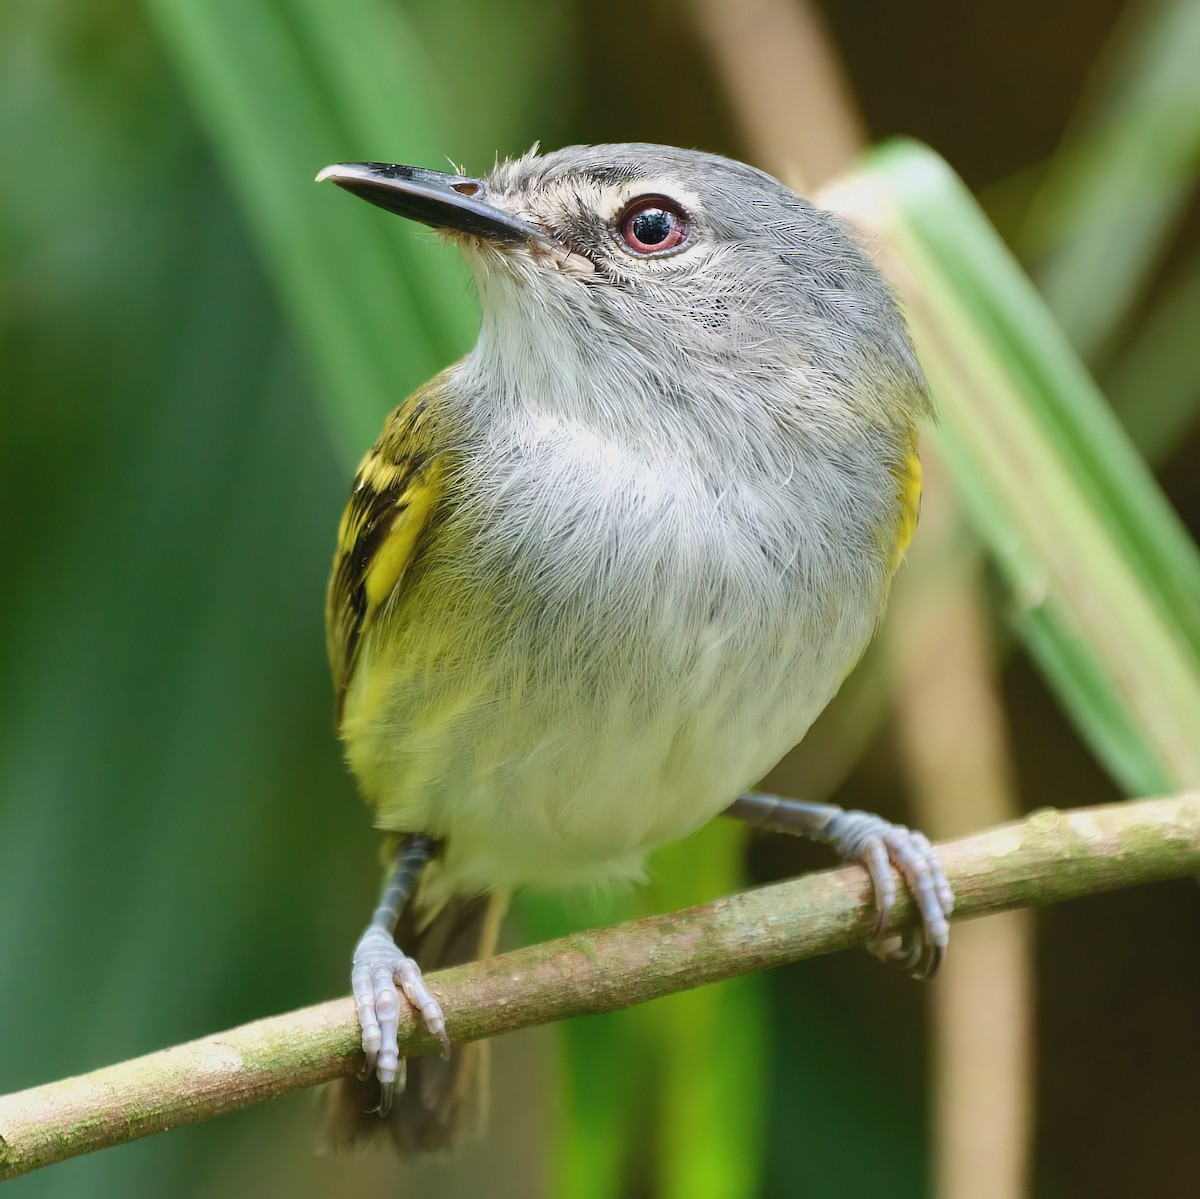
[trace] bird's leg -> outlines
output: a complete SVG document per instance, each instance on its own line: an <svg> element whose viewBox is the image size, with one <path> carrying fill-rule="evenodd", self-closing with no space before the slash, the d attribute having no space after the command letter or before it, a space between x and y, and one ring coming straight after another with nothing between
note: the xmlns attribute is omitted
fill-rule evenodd
<svg viewBox="0 0 1200 1199"><path fill-rule="evenodd" d="M868 871L874 890L877 918L875 934L868 947L878 958L899 965L917 979L928 979L936 973L948 943L949 931L948 918L953 910L954 896L936 852L924 835L867 812L845 810L837 806L753 793L740 797L723 814L767 830L808 837L831 846L843 859L860 863ZM920 916L920 925L898 938L884 936L897 891L890 865L894 864L914 897Z"/></svg>
<svg viewBox="0 0 1200 1199"><path fill-rule="evenodd" d="M365 1081L373 1072L380 1084L379 1115L387 1115L398 1076L403 1090L402 1064L399 1057L398 1030L401 991L410 1005L420 1012L429 1031L440 1039L445 1057L451 1050L440 1005L426 984L418 964L397 947L394 937L399 917L431 853L431 838L418 834L405 839L398 848L395 860L370 923L355 947L352 959L351 985L361 1029L365 1064L360 1077Z"/></svg>

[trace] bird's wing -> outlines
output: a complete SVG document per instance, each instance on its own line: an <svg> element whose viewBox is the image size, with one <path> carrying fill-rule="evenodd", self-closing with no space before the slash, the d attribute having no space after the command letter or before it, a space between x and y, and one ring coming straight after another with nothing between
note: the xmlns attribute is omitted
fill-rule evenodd
<svg viewBox="0 0 1200 1199"><path fill-rule="evenodd" d="M327 597L326 616L327 645L337 696L335 721L340 724L347 687L352 679L362 639L384 605L397 592L443 494L444 464L434 429L439 379L418 390L388 418L381 436L359 465L351 496L342 516Z"/></svg>

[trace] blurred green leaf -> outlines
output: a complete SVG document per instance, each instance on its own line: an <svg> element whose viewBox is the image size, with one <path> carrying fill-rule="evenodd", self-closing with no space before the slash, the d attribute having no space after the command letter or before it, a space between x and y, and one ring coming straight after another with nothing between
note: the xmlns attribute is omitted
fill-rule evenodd
<svg viewBox="0 0 1200 1199"><path fill-rule="evenodd" d="M436 239L310 181L326 161L381 157L438 165L447 154L485 168L494 153L587 136L598 127L635 137L651 128L687 145L720 135L677 104L687 55L639 78L616 103L610 70L629 43L599 49L580 6L474 0L353 0L337 7L308 0L146 0L158 45L130 4L13 0L0 11L0 102L17 163L0 196L4 418L0 425L0 486L10 520L0 544L6 586L0 630L0 897L4 1027L21 1030L0 1048L4 1088L72 1071L318 997L344 985L345 953L374 897L374 836L335 755L321 651L320 594L347 469L376 435L383 412L468 346L476 315L462 266ZM878 1020L850 1010L816 963L801 973L703 991L671 1005L571 1025L552 1119L560 1121L556 1192L576 1195L749 1193L767 1169L771 1194L923 1193L919 1050L899 1069ZM14 1194L225 1194L230 1187L394 1194L398 1169L392 1160L310 1162L304 1099L59 1166L17 1182ZM1081 704L1144 779L1158 764L1105 660L1045 619L1040 654L1085 694ZM654 860L655 886L618 897L612 911L672 906L735 888L741 879L739 830L720 826ZM1185 276L1129 351L1127 396L1164 375L1163 398L1187 386L1191 293ZM448 1169L402 1180L439 1195L501 1192L507 1179L472 1176L486 1149ZM1172 560L1171 540L1142 545L1147 509L1137 498L1116 523L1158 581ZM881 695L864 673L848 716L847 761ZM1183 397L1154 418L1164 440L1187 414ZM580 120L575 100L587 85L604 104ZM1172 222L1151 204L1147 217L1161 232ZM47 187L70 162L72 187ZM1139 239L1151 263L1162 233ZM1134 609L1134 638L1145 622L1146 597ZM192 125L201 115L217 162ZM777 1013L766 1012L767 987L782 997ZM899 1027L916 1027L915 997ZM581 923L556 907L557 928ZM314 395L306 354L324 386Z"/></svg>
<svg viewBox="0 0 1200 1199"><path fill-rule="evenodd" d="M331 894L339 855L329 836L350 798L329 740L318 608L338 483L295 352L230 201L151 40L125 13L55 4L6 6L0 16L0 102L20 169L0 197L0 241L5 246L4 391L0 471L11 517L0 540L6 579L0 635L0 948L3 967L0 1090L65 1076L321 995L330 947L276 880L306 876L314 904ZM198 1182L229 1131L215 1126L68 1163L15 1182L13 1195L130 1194L143 1188L179 1195ZM69 163L70 187L53 185Z"/></svg>
<svg viewBox="0 0 1200 1199"><path fill-rule="evenodd" d="M761 1185L769 1037L765 978L751 975L670 997L650 1005L646 1013L654 1031L652 1052L659 1095L657 1182L654 1193L666 1199L688 1199L701 1194L712 1199L737 1199L756 1192ZM747 829L730 821L715 821L685 841L662 849L651 858L650 904L657 910L676 910L736 891L743 883L743 863Z"/></svg>
<svg viewBox="0 0 1200 1199"><path fill-rule="evenodd" d="M787 985L779 988L781 1010L775 1014L775 1038L771 1045L774 1085L763 1119L771 1131L764 1169L766 1195L773 1199L793 1199L797 1196L886 1196L890 1199L925 1199L932 1194L927 1157L927 1130L921 1095L927 1081L919 1067L921 1046L890 1043L828 983L828 963L805 963L783 971ZM863 972L847 969L860 993L871 985L866 978L875 963L863 962ZM885 981L889 1004L899 997Z"/></svg>
<svg viewBox="0 0 1200 1199"><path fill-rule="evenodd" d="M1100 758L1130 791L1153 792L1196 783L1200 772L1200 554L1036 294L954 174L931 151L903 142L879 151L868 164L867 183L880 191L872 200L886 209L889 231L911 281L910 313L922 356L934 385L942 417L939 439L977 528L1009 581L1018 629Z"/></svg>
<svg viewBox="0 0 1200 1199"><path fill-rule="evenodd" d="M1184 443L1200 419L1200 284L1200 255L1194 253L1172 284L1163 291L1131 339L1105 371L1105 386L1116 410L1139 450L1151 461L1159 460Z"/></svg>
<svg viewBox="0 0 1200 1199"><path fill-rule="evenodd" d="M612 1199L626 1193L627 1178L651 1172L644 1159L651 1158L657 1196L738 1197L754 1193L761 1179L768 1041L765 979L749 976L664 999L638 1009L568 1022L562 1029L562 1090L572 1098L568 1110L558 1112L558 1138L552 1193L587 1199ZM518 913L526 930L542 941L585 927L685 907L737 890L743 881L745 829L734 822L716 821L686 840L651 855L649 886L565 905L527 894L518 900Z"/></svg>
<svg viewBox="0 0 1200 1199"><path fill-rule="evenodd" d="M565 1100L549 1113L554 1127L551 1160L549 1164L550 1194L578 1196L582 1199L616 1199L623 1194L634 1153L653 1108L653 1023L646 1020L644 1007L569 1021L556 1027L558 1059L554 1085ZM547 941L585 927L616 923L640 914L642 897L630 889L569 897L566 901L533 892L519 892L514 900L514 915L524 935L534 941Z"/></svg>
<svg viewBox="0 0 1200 1199"><path fill-rule="evenodd" d="M1037 262L1036 279L1057 319L1077 349L1088 359L1096 357L1135 307L1195 187L1195 170L1200 152L1200 9L1194 0L1155 0L1126 7L1063 144L1051 163L1029 213L1021 243L1024 254Z"/></svg>
<svg viewBox="0 0 1200 1199"><path fill-rule="evenodd" d="M335 8L305 0L276 0L248 5L231 0L147 0L147 7L233 180L291 315L322 373L324 405L330 435L347 466L357 460L377 435L383 415L414 388L466 349L475 324L465 297L466 275L456 255L445 253L433 235L416 235L393 218L310 181L330 161L391 158L422 163L438 162L448 142L433 115L436 89L426 77L425 60L398 9L379 0L348 0Z"/></svg>

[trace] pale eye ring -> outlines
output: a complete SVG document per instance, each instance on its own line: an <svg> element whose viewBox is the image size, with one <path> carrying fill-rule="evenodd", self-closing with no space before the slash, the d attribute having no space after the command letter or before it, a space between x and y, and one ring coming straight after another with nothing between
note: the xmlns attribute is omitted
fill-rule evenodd
<svg viewBox="0 0 1200 1199"><path fill-rule="evenodd" d="M674 201L662 195L650 195L637 198L625 207L616 221L616 231L623 248L640 257L660 255L676 249L685 243L691 231L691 221L686 212Z"/></svg>

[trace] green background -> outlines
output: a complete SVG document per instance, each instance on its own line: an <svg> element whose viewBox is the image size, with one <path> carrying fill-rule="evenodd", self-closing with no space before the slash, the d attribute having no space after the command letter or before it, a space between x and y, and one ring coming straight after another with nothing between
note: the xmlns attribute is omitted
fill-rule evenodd
<svg viewBox="0 0 1200 1199"><path fill-rule="evenodd" d="M390 405L470 345L477 318L468 278L439 240L310 181L325 162L372 158L485 171L495 156L577 141L648 140L754 156L693 4L419 2L283 0L9 0L0 11L0 273L0 1094L344 992L349 954L378 883L375 836L337 757L323 644L323 586L350 471ZM455 1164L402 1171L389 1157L315 1161L308 1150L315 1100L304 1095L50 1168L11 1184L13 1196L329 1194L652 1196L924 1196L931 1185L927 994L860 955L842 955L612 1017L507 1038L497 1046L494 1135ZM1029 269L1188 524L1200 525L1200 229L1195 188L1200 141L1197 4L882 5L831 0L819 8L871 138L902 132L929 142L961 174ZM1038 917L1033 1192L1051 1197L1195 1193L1200 901L1189 883L1080 902ZM660 856L651 888L602 902L526 900L508 936L550 936L577 923L689 902L826 861L816 850L715 828ZM909 813L895 727L853 687L781 776L788 786L902 819ZM1001 679L1021 805L1097 803L1118 796L1026 659L1010 656ZM867 663L874 686L886 697L887 666Z"/></svg>

